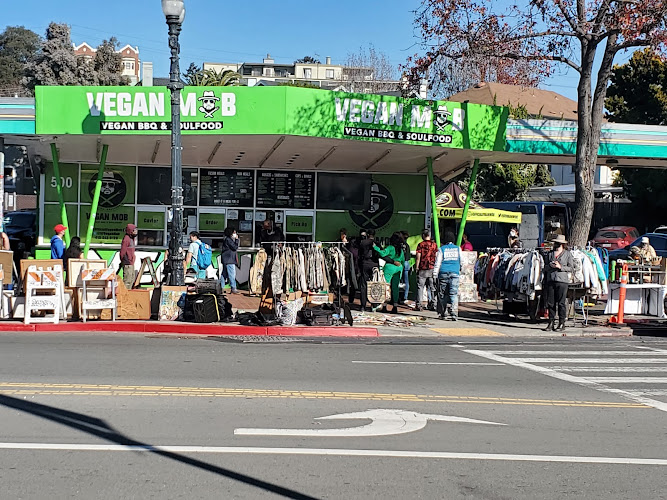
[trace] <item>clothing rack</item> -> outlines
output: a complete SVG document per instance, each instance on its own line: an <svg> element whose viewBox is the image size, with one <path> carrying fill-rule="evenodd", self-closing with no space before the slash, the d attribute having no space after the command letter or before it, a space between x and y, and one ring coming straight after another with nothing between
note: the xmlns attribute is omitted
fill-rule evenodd
<svg viewBox="0 0 667 500"><path fill-rule="evenodd" d="M315 247L323 245L332 246L343 246L347 244L347 243L340 241L329 242L323 241L300 242L278 241L274 241L272 242L265 242L267 243L271 243L273 248L274 254L277 246L285 245L290 246L298 246ZM336 303L342 318L343 300L341 290L341 285L340 280L338 280L337 287L337 295L336 299L338 303Z"/></svg>

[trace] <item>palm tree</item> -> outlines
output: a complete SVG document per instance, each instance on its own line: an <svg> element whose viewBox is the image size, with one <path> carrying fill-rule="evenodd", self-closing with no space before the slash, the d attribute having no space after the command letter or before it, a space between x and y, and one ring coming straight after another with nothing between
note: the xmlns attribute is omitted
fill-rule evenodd
<svg viewBox="0 0 667 500"><path fill-rule="evenodd" d="M237 72L232 70L222 70L218 73L213 69L204 70L202 77L202 81L196 84L200 86L239 86L240 84L241 75Z"/></svg>

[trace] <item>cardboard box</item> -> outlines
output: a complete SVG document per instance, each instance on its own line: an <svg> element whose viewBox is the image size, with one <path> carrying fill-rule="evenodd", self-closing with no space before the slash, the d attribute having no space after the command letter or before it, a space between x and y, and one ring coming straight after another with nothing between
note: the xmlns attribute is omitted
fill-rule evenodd
<svg viewBox="0 0 667 500"><path fill-rule="evenodd" d="M151 310L150 291L138 289L136 290L127 290L123 282L119 280L116 292L117 302L117 318L127 320L150 320L151 314Z"/></svg>
<svg viewBox="0 0 667 500"><path fill-rule="evenodd" d="M334 296L332 293L326 294L328 293L309 293L306 299L306 304L320 305L334 302Z"/></svg>

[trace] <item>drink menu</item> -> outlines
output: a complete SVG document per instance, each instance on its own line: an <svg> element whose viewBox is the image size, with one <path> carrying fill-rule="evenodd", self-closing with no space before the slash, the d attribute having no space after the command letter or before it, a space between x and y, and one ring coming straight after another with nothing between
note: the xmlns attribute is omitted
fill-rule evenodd
<svg viewBox="0 0 667 500"><path fill-rule="evenodd" d="M200 181L200 205L207 206L228 206L249 207L253 207L254 183L254 172L250 170L208 170L202 169Z"/></svg>
<svg viewBox="0 0 667 500"><path fill-rule="evenodd" d="M269 171L262 171L258 171L257 188L257 206L267 208L279 208L310 209L314 208L315 173L301 172Z"/></svg>

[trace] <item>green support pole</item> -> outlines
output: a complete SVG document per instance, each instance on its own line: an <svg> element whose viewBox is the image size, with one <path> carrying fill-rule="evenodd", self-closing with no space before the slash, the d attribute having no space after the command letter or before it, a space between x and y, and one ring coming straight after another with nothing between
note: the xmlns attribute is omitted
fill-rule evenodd
<svg viewBox="0 0 667 500"><path fill-rule="evenodd" d="M463 211L456 243L459 247L461 245L468 214L469 206L473 196L475 185L479 164L479 160L475 159L470 179L466 200Z"/></svg>
<svg viewBox="0 0 667 500"><path fill-rule="evenodd" d="M56 189L61 211L61 223L68 228L65 232L64 238L65 246L69 246L70 239L69 226L66 208L62 191L62 185L59 164L59 154L55 143L51 143L52 160L56 179Z"/></svg>
<svg viewBox="0 0 667 500"><path fill-rule="evenodd" d="M435 241L438 247L440 247L440 237L439 222L437 208L437 203L433 170L433 161L432 157L427 157L428 178L430 191L432 210L432 225L433 223Z"/></svg>
<svg viewBox="0 0 667 500"><path fill-rule="evenodd" d="M101 190L104 171L106 163L108 150L108 145L106 143L102 147L101 156L97 179L91 207L91 211L86 236L83 257L87 258L92 237Z"/></svg>

